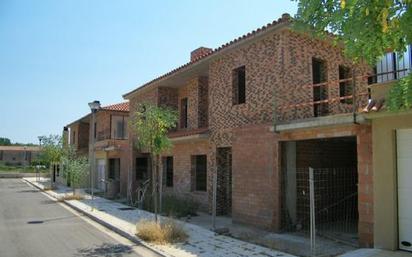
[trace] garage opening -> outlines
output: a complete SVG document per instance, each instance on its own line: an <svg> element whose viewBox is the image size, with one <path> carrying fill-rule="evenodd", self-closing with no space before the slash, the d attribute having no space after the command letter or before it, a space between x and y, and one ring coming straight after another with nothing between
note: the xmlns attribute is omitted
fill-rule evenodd
<svg viewBox="0 0 412 257"><path fill-rule="evenodd" d="M282 213L281 226L284 231L302 232L304 233L310 231L310 207L309 184L309 167L314 168L314 195L316 224L316 231L317 235L336 240L343 241L356 245L358 240L358 195L357 148L356 137L342 137L338 138L332 138L296 141L282 142L281 146L282 196L281 209Z"/></svg>

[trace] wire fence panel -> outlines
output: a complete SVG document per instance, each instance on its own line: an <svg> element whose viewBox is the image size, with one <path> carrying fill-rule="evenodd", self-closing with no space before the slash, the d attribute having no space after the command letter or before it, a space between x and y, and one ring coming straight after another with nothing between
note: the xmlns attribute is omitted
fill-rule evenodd
<svg viewBox="0 0 412 257"><path fill-rule="evenodd" d="M357 228L358 222L358 212L357 171L356 167L346 167L342 168L317 168L313 169L313 182L314 190L313 194L314 212L314 220L311 222L311 202L309 168L301 168L285 170L282 171L281 228L283 232L296 234L308 238L314 235L319 238L327 239L340 242L354 246L357 246L358 234ZM322 256L322 240L316 240L315 256ZM311 229L311 224L315 226Z"/></svg>

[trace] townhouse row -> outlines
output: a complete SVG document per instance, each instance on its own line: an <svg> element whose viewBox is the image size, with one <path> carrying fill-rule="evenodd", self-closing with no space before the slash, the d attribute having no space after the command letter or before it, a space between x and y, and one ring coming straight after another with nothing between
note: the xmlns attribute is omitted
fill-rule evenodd
<svg viewBox="0 0 412 257"><path fill-rule="evenodd" d="M162 164L164 192L191 197L200 203L202 210L210 213L215 205L217 215L229 216L234 223L246 224L273 231L306 230L309 218L308 191L309 168L314 168L319 187L316 192L317 218L324 232L349 235L361 246L412 250L412 201L408 196L412 186L412 111L393 113L386 111L385 98L393 82L411 72L411 47L403 54L389 53L374 67L363 64L354 65L343 56L342 49L327 40L316 39L305 33L292 30L290 17L286 14L274 22L238 38L216 49L201 47L191 52L189 62L123 95L126 102L102 107L97 111L94 125L89 114L65 127L70 143L80 152L96 159L95 187L125 197L136 190L142 182L151 177L149 153L139 151L135 146L136 137L127 125L128 119L136 113L138 104L147 102L176 109L179 114L177 128L168 134L174 147L162 156ZM217 202L212 202L215 189Z"/></svg>

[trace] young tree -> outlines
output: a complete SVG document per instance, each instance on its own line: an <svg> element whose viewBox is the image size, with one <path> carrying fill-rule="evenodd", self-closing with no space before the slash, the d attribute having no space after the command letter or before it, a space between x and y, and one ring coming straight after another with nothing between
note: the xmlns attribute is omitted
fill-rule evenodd
<svg viewBox="0 0 412 257"><path fill-rule="evenodd" d="M298 2L298 10L295 21L295 28L299 30L304 29L313 31L315 35L322 37L326 35L325 30L329 31L335 35L335 42L342 42L345 50L345 54L355 62L366 60L369 64L374 65L378 59L388 51L404 52L408 44L412 43L412 0L400 0L396 1L390 0L292 0ZM412 73L407 77L402 79L393 86L389 94L390 110L395 110L408 109L412 107Z"/></svg>
<svg viewBox="0 0 412 257"><path fill-rule="evenodd" d="M89 169L89 165L88 161L86 157L78 156L77 155L72 145L68 145L64 147L61 162L63 166L63 174L68 181L69 181L71 186L73 190L73 195L75 195L75 189L79 188L84 185L87 178L88 173Z"/></svg>
<svg viewBox="0 0 412 257"><path fill-rule="evenodd" d="M159 107L149 103L144 103L137 107L139 108L131 115L130 127L137 137L137 147L142 150L150 153L152 175L153 201L156 222L157 220L159 197L159 179L160 171L159 173L160 154L168 150L172 146L171 142L167 136L168 131L175 127L178 117L177 112L171 109L163 107Z"/></svg>
<svg viewBox="0 0 412 257"><path fill-rule="evenodd" d="M54 164L60 164L64 152L63 145L63 139L61 136L57 135L52 135L48 136L42 136L42 150L40 158L44 163L49 166L51 177L52 175L52 168ZM51 186L53 182L51 178Z"/></svg>

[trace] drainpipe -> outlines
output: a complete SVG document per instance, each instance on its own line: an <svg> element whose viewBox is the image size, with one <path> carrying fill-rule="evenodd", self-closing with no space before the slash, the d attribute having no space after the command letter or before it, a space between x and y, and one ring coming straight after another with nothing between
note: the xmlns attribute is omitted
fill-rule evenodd
<svg viewBox="0 0 412 257"><path fill-rule="evenodd" d="M359 123L357 121L357 99L356 95L357 91L356 91L355 74L355 68L356 67L352 66L352 91L353 109L353 123L357 125L359 125Z"/></svg>

